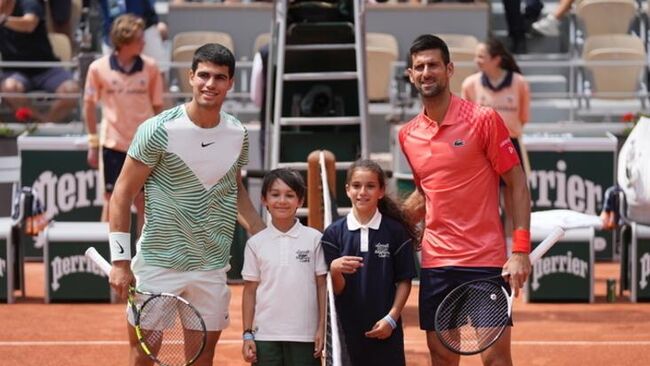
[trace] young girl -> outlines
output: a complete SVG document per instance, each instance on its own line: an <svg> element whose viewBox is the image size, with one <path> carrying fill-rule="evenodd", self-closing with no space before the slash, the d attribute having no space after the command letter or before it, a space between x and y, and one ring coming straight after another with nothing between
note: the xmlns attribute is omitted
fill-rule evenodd
<svg viewBox="0 0 650 366"><path fill-rule="evenodd" d="M344 343L352 365L359 366L401 366L405 365L403 334L400 315L411 289L411 279L416 276L413 239L413 229L407 225L397 205L385 195L385 176L379 165L371 160L361 160L354 163L348 171L346 185L346 193L352 203L352 212L328 227L323 234L322 243L326 261L330 269L336 301L336 306L344 336Z"/></svg>
<svg viewBox="0 0 650 366"><path fill-rule="evenodd" d="M242 276L245 281L243 296L243 346L242 351L245 361L258 365L320 365L325 321L326 277L327 270L320 244L321 233L303 225L295 218L296 210L302 205L305 194L305 184L299 173L288 169L275 169L264 177L262 188L262 202L270 213L272 220L269 226L249 239L246 246Z"/></svg>

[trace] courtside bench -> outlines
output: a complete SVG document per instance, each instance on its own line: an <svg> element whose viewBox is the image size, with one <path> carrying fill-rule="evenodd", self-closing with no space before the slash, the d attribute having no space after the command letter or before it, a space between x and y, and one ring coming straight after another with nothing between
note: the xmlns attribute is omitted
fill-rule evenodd
<svg viewBox="0 0 650 366"><path fill-rule="evenodd" d="M628 244L628 265L630 277L630 300L633 302L650 302L650 226L640 225L642 224L632 223L631 226L632 231L631 240Z"/></svg>
<svg viewBox="0 0 650 366"><path fill-rule="evenodd" d="M553 246L534 266L526 285L526 301L533 302L594 302L594 244L595 232L593 228L567 229L564 237ZM531 240L533 249L549 234L551 230L534 229L531 233Z"/></svg>
<svg viewBox="0 0 650 366"><path fill-rule="evenodd" d="M85 256L86 249L92 246L105 258L109 258L108 234L109 230L108 223L102 222L51 222L45 232L44 254L45 276L45 302L107 302L115 300L108 282L108 278L99 267Z"/></svg>
<svg viewBox="0 0 650 366"><path fill-rule="evenodd" d="M9 218L0 218L0 302L13 303L14 301L13 291L14 287L14 278L13 273L14 267L13 258L14 260L12 237L11 233L12 229L12 220Z"/></svg>

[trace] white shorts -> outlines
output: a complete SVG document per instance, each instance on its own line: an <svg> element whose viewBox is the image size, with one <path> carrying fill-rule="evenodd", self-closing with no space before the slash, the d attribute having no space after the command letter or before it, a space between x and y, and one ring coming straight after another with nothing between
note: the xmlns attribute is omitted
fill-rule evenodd
<svg viewBox="0 0 650 366"><path fill-rule="evenodd" d="M221 331L230 325L229 308L231 293L227 285L227 273L230 267L217 270L199 271L180 271L146 264L140 253L137 253L132 262L131 266L135 277L138 290L156 293L165 292L180 296L192 304L202 316L208 331ZM134 324L131 314L127 307L128 320L130 324Z"/></svg>

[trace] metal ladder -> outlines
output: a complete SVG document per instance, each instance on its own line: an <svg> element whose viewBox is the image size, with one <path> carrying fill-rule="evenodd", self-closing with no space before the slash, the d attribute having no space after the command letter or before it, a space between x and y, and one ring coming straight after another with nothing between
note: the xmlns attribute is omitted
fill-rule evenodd
<svg viewBox="0 0 650 366"><path fill-rule="evenodd" d="M321 19L296 22L288 18L295 17L297 7L307 6L316 2L295 2L289 5L287 0L275 0L271 44L269 50L269 65L267 69L267 95L273 95L267 99L265 125L266 136L265 153L265 168L289 167L300 170L307 170L307 156L311 150L328 149L337 156L337 170L346 168L359 157L368 158L366 71L365 38L365 0L348 0L350 12L348 21ZM299 109L301 100L316 84L331 89L330 106L337 108L339 113L327 113L320 115L306 115Z"/></svg>

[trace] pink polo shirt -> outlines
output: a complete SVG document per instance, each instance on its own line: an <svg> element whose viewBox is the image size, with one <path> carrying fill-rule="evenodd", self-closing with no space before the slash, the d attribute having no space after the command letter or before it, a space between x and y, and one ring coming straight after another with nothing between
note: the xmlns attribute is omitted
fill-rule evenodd
<svg viewBox="0 0 650 366"><path fill-rule="evenodd" d="M444 120L437 124L422 112L400 129L399 138L402 149L412 169L415 183L422 191L426 199L426 227L422 245L422 268L449 266L484 267L501 267L506 261L506 252L503 229L499 216L499 176L519 164L518 156L510 140L507 128L499 115L492 109L480 106L453 95Z"/></svg>

